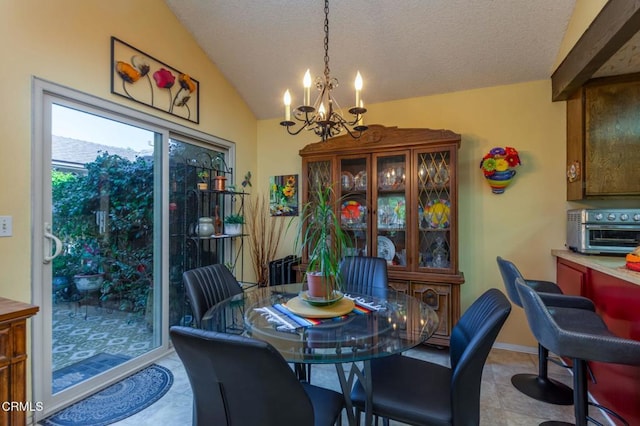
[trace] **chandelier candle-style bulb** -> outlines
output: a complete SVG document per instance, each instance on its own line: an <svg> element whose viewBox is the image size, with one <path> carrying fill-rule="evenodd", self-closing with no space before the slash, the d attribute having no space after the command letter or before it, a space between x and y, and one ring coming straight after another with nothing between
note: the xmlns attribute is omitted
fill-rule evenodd
<svg viewBox="0 0 640 426"><path fill-rule="evenodd" d="M310 90L312 81L311 78L310 71L308 68L305 74L304 73L303 82L304 94L303 101L303 105L306 106L310 106Z"/></svg>
<svg viewBox="0 0 640 426"><path fill-rule="evenodd" d="M355 104L354 104L356 107L360 106L360 93L362 89L363 85L363 80L358 70L355 80Z"/></svg>
<svg viewBox="0 0 640 426"><path fill-rule="evenodd" d="M321 103L318 112L319 120L322 121L324 121L326 116L326 112L325 110L324 103Z"/></svg>
<svg viewBox="0 0 640 426"><path fill-rule="evenodd" d="M285 115L285 121L289 122L290 120L291 122L291 111L290 107L291 103L291 98L289 90L286 90L285 94L284 95Z"/></svg>

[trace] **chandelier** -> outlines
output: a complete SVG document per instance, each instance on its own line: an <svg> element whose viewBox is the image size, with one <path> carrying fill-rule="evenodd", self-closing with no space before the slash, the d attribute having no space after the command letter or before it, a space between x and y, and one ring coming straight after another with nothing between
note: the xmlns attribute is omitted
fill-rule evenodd
<svg viewBox="0 0 640 426"><path fill-rule="evenodd" d="M363 83L362 78L358 70L355 81L355 106L347 110L354 118L350 121L344 118L338 104L333 95L333 89L338 88L338 79L330 77L329 58L328 52L329 46L329 0L325 0L324 41L324 75L316 78L315 86L319 93L313 104L310 103L311 76L308 69L305 74L303 80L304 95L302 105L291 111L291 96L289 90L284 93L285 120L279 123L285 127L290 135L297 135L304 129L311 130L324 141L331 137L336 136L344 130L355 139L359 138L368 127L364 125L363 115L367 112L360 96ZM301 128L293 129L297 123L301 124Z"/></svg>

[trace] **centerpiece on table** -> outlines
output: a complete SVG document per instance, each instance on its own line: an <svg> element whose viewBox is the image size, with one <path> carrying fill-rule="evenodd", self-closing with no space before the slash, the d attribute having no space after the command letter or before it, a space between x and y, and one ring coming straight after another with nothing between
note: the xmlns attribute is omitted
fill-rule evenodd
<svg viewBox="0 0 640 426"><path fill-rule="evenodd" d="M516 149L511 147L493 147L483 158L480 163L480 167L491 189L494 194L502 194L511 182L516 173L515 167L521 164L519 155Z"/></svg>
<svg viewBox="0 0 640 426"><path fill-rule="evenodd" d="M332 187L328 185L319 185L309 191L309 202L302 207L299 225L299 233L295 243L296 249L301 248L306 251L308 260L305 277L306 283L306 290L299 296L310 304L321 305L329 305L338 301L342 297L339 264L345 251L348 251L352 244L351 238L341 227L341 218L336 208L338 201Z"/></svg>

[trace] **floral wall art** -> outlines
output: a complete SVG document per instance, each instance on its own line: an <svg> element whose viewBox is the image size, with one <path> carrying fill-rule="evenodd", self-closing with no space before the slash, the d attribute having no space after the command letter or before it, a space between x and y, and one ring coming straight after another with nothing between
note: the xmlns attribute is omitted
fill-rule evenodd
<svg viewBox="0 0 640 426"><path fill-rule="evenodd" d="M516 173L515 167L519 166L521 162L518 151L515 148L506 146L508 147L495 147L488 152L482 159L480 163L480 167L491 189L493 194L502 194L511 182Z"/></svg>
<svg viewBox="0 0 640 426"><path fill-rule="evenodd" d="M199 83L189 75L169 66L147 54L116 38L111 36L111 92L129 99L169 113L195 123L199 123Z"/></svg>
<svg viewBox="0 0 640 426"><path fill-rule="evenodd" d="M282 175L280 176L270 176L270 193L269 208L271 216L298 216L298 175Z"/></svg>

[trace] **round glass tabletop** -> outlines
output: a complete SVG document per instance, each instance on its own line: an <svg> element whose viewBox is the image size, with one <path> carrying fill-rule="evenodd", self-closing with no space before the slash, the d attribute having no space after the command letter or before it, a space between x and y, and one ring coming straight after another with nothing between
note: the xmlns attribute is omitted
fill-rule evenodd
<svg viewBox="0 0 640 426"><path fill-rule="evenodd" d="M354 300L354 310L338 317L320 318L305 318L288 310L286 305L289 300L297 297L303 288L301 283L252 289L221 303L207 311L202 322L204 328L220 331L242 333L268 342L276 348L288 362L303 363L337 363L369 360L405 351L427 340L438 328L438 316L432 308L413 297L390 290L385 300L365 295L345 293L345 297Z"/></svg>

